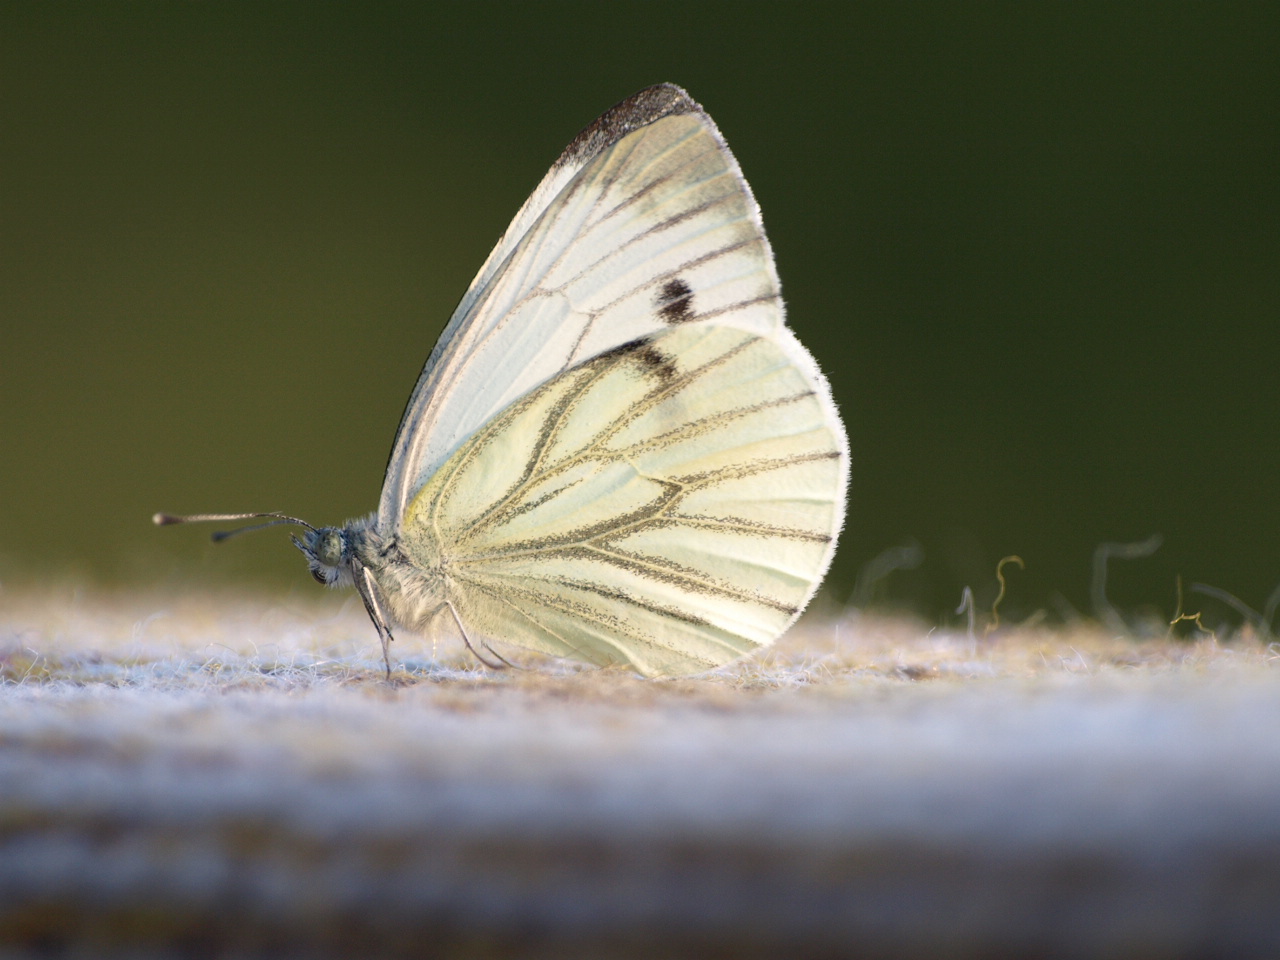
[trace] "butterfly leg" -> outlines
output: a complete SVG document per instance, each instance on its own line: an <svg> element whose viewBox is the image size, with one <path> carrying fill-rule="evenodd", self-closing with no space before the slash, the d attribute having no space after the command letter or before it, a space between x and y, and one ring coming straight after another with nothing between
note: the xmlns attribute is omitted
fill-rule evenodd
<svg viewBox="0 0 1280 960"><path fill-rule="evenodd" d="M501 663L492 662L485 658L472 643L463 625L456 609L451 601L446 600L444 605L448 608L458 628L467 648L482 664L491 669L499 670L515 666L495 651L485 642L481 645Z"/></svg>
<svg viewBox="0 0 1280 960"><path fill-rule="evenodd" d="M372 576L368 570L358 559L353 557L351 561L353 567L355 585L367 612L377 631L382 646L387 681L391 679L391 668L389 656L389 646L393 638L390 628L382 611Z"/></svg>

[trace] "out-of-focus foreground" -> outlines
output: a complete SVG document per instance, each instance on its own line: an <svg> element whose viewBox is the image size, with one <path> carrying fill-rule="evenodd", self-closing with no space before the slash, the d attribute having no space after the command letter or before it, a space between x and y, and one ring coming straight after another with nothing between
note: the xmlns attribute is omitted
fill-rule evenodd
<svg viewBox="0 0 1280 960"><path fill-rule="evenodd" d="M204 596L183 600L48 593L5 597L0 646L0 943L13 952L106 956L735 956L1277 956L1280 946L1280 684L1276 650L1256 638L1112 638L1092 627L954 635L902 621L812 617L763 657L701 678L665 682L562 665L492 674L454 649L403 639L393 683L383 681L372 631L358 606Z"/></svg>

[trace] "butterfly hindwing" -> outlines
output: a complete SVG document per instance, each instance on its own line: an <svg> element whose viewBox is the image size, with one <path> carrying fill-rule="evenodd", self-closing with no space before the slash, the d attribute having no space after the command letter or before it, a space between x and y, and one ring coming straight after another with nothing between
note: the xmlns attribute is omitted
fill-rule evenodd
<svg viewBox="0 0 1280 960"><path fill-rule="evenodd" d="M701 324L672 329L579 364L510 406L459 449L420 492L408 509L402 538L406 550L442 560L448 597L477 638L600 663L625 663L647 675L697 672L721 665L773 640L804 607L830 558L843 507L844 436L832 425L828 404L803 369L773 340L731 327Z"/></svg>

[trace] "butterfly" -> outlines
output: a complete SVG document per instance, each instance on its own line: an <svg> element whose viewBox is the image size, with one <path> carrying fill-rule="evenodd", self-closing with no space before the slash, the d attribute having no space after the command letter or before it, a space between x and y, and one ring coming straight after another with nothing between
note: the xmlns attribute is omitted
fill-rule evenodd
<svg viewBox="0 0 1280 960"><path fill-rule="evenodd" d="M456 629L479 661L501 667L514 647L604 665L621 663L646 676L691 674L719 667L773 642L799 616L829 568L844 515L849 456L846 436L826 378L786 324L773 257L751 189L711 117L679 86L660 83L605 111L570 143L520 210L472 282L427 360L399 423L376 512L340 527L316 527L282 513L155 515L156 524L210 520L269 519L231 533L288 522L306 528L295 540L317 582L355 587L380 638L389 677L392 630Z"/></svg>

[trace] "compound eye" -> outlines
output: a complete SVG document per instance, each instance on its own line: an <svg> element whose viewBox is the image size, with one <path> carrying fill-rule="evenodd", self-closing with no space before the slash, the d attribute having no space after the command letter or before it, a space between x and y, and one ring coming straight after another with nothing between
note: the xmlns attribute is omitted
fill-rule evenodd
<svg viewBox="0 0 1280 960"><path fill-rule="evenodd" d="M328 529L323 531L317 547L316 554L321 563L327 566L336 566L342 563L344 542L340 533L336 530Z"/></svg>

